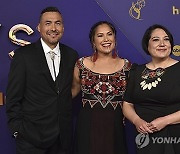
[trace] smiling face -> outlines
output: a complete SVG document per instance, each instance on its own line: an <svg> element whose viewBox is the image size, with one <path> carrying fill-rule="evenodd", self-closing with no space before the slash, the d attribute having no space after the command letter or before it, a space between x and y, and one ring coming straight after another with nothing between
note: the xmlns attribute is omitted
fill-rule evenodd
<svg viewBox="0 0 180 154"><path fill-rule="evenodd" d="M100 25L96 28L93 40L93 44L96 49L99 55L100 54L111 54L112 56L112 51L115 47L115 35L109 25L105 24L101 24L103 25Z"/></svg>
<svg viewBox="0 0 180 154"><path fill-rule="evenodd" d="M64 27L62 17L60 13L58 12L45 12L42 16L40 20L40 22L38 26L38 31L39 31L41 36L43 40L51 49L55 48L57 44L61 38L63 34L64 30Z"/></svg>
<svg viewBox="0 0 180 154"><path fill-rule="evenodd" d="M158 28L154 30L153 30L151 34L151 36L149 40L148 47L149 54L154 58L168 58L171 52L171 44L168 36L164 30L159 28Z"/></svg>

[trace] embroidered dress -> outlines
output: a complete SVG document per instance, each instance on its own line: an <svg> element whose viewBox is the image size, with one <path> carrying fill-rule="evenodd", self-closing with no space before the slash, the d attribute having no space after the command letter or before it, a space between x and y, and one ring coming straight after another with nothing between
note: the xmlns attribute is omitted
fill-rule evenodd
<svg viewBox="0 0 180 154"><path fill-rule="evenodd" d="M132 66L130 73L130 77L128 81L128 84L126 92L124 96L124 100L130 103L133 103L135 108L136 113L143 119L149 122L159 117L162 117L180 110L180 70L179 72L180 66L180 62L175 64L164 69L162 68L158 68L155 70L151 70L144 65L140 65L135 67ZM169 125L160 131L154 132L156 133L149 134L150 141L148 145L142 148L137 148L137 154L166 154L164 153L171 154L180 154L180 123L175 125ZM161 144L159 144L157 140L161 140ZM157 138L156 142L152 140ZM168 150L173 150L173 152Z"/></svg>
<svg viewBox="0 0 180 154"><path fill-rule="evenodd" d="M128 73L130 69L131 64L127 59L123 59L125 63L122 69L114 73L110 74L102 74L94 72L84 66L83 62L84 58L80 58L76 64L80 71L81 86L82 94L82 108L80 111L77 122L77 140L76 153L81 154L127 154L126 150L123 123L123 117L121 107L122 99L125 89L127 83L127 79Z"/></svg>

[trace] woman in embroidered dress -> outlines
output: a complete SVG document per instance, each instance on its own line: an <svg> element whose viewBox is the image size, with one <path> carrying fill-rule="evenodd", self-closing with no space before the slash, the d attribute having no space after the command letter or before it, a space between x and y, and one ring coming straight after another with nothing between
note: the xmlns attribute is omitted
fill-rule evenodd
<svg viewBox="0 0 180 154"><path fill-rule="evenodd" d="M114 26L110 23L106 21L101 21L92 26L89 36L94 52L92 56L80 58L77 62L74 71L74 79L72 89L72 94L74 98L78 94L81 89L82 93L82 107L79 114L77 122L77 132L76 153L81 154L127 154L126 146L124 134L122 108L121 110L122 97L124 93L126 85L127 77L131 64L127 59L123 59L118 57L115 49L116 43L116 31Z"/></svg>
<svg viewBox="0 0 180 154"><path fill-rule="evenodd" d="M170 57L173 47L173 37L169 31L163 26L159 25L153 25L147 29L143 37L142 42L142 46L144 50L147 54L151 56L152 60L148 63L143 65L135 66L137 67L132 66L128 83L127 89L124 96L123 110L124 114L135 126L137 130L137 133L141 133L136 137L137 151L138 154L175 154L180 154L180 87L180 62ZM167 150L174 150L170 151Z"/></svg>

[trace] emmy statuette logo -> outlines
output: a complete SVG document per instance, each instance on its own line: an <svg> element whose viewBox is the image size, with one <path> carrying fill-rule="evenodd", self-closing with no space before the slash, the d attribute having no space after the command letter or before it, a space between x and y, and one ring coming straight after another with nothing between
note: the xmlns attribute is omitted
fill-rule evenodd
<svg viewBox="0 0 180 154"><path fill-rule="evenodd" d="M144 6L145 8L145 0L138 0L136 3L132 2L132 5L130 9L129 10L129 15L133 18L137 20L142 20L141 17L141 10Z"/></svg>

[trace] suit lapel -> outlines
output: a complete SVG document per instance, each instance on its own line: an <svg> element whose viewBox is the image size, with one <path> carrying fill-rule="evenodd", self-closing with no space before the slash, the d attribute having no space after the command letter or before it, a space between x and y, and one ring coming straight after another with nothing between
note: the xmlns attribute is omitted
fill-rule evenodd
<svg viewBox="0 0 180 154"><path fill-rule="evenodd" d="M63 73L67 70L65 69L66 65L66 58L67 60L66 56L66 52L62 45L60 44L61 59L60 64L59 73L57 79L58 84L59 88L60 93L61 92L63 87L63 83L65 83L63 81L65 77L65 73Z"/></svg>

